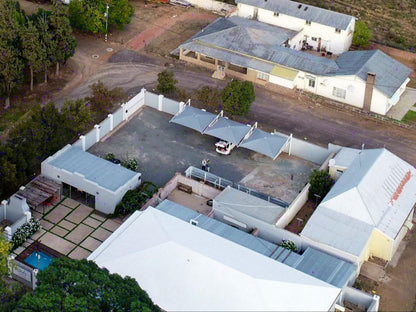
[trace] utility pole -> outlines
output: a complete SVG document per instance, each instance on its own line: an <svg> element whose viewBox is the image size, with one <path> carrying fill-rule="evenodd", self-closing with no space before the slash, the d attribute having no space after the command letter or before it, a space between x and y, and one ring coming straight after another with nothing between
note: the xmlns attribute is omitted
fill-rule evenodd
<svg viewBox="0 0 416 312"><path fill-rule="evenodd" d="M106 20L106 26L105 41L106 43L108 40L108 12L109 6L107 1L106 6L106 10L105 14Z"/></svg>

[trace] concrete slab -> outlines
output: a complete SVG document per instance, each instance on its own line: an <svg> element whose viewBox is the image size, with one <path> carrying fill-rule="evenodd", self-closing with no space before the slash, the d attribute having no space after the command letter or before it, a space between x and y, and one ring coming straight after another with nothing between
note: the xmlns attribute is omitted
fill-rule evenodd
<svg viewBox="0 0 416 312"><path fill-rule="evenodd" d="M171 192L167 198L167 199L184 206L193 210L197 211L202 214L207 215L212 211L212 207L208 206L206 203L209 199L195 194L189 194L181 191L177 189L176 189ZM220 193L220 191L217 192Z"/></svg>
<svg viewBox="0 0 416 312"><path fill-rule="evenodd" d="M43 244L65 255L68 255L76 246L76 245L52 233L46 233L42 238L41 240L42 244Z"/></svg>
<svg viewBox="0 0 416 312"><path fill-rule="evenodd" d="M73 209L79 206L80 204L80 203L70 198L66 198L62 203L64 205L69 208Z"/></svg>
<svg viewBox="0 0 416 312"><path fill-rule="evenodd" d="M47 215L43 217L45 219L55 224L62 220L64 217L72 211L72 209L71 209L60 204L61 205L59 205Z"/></svg>
<svg viewBox="0 0 416 312"><path fill-rule="evenodd" d="M81 223L82 219L83 220L89 215L93 212L93 209L88 207L84 205L80 205L69 215L65 218L67 220L77 224Z"/></svg>
<svg viewBox="0 0 416 312"><path fill-rule="evenodd" d="M94 228L96 228L102 224L102 221L99 221L93 218L89 217L88 217L82 222L85 224Z"/></svg>
<svg viewBox="0 0 416 312"><path fill-rule="evenodd" d="M395 105L387 112L387 116L393 118L397 120L401 120L405 115L412 107L416 102L416 89L412 88L406 88L406 89L401 96L399 102Z"/></svg>
<svg viewBox="0 0 416 312"><path fill-rule="evenodd" d="M63 237L68 234L69 231L65 229L58 226L56 226L54 227L49 231L61 237Z"/></svg>
<svg viewBox="0 0 416 312"><path fill-rule="evenodd" d="M73 223L66 220L62 220L62 221L58 223L59 226L68 230L69 231L71 231L74 227L75 229L76 224Z"/></svg>
<svg viewBox="0 0 416 312"><path fill-rule="evenodd" d="M42 226L42 228L47 229L45 230L49 230L55 225L45 220L41 219L40 222Z"/></svg>
<svg viewBox="0 0 416 312"><path fill-rule="evenodd" d="M97 239L101 241L104 241L113 233L100 227L90 235L92 237Z"/></svg>
<svg viewBox="0 0 416 312"><path fill-rule="evenodd" d="M35 234L34 234L30 237L34 240L38 240L43 237L43 235L47 232L43 229L38 230Z"/></svg>
<svg viewBox="0 0 416 312"><path fill-rule="evenodd" d="M85 249L80 247L76 247L68 256L73 259L79 260L84 259L86 259L91 253L91 252Z"/></svg>
<svg viewBox="0 0 416 312"><path fill-rule="evenodd" d="M14 250L14 252L17 256L18 255L23 252L26 248L26 247L21 246L17 248Z"/></svg>
<svg viewBox="0 0 416 312"><path fill-rule="evenodd" d="M101 226L106 229L112 232L113 232L121 225L119 224L114 221L110 219L107 219Z"/></svg>
<svg viewBox="0 0 416 312"><path fill-rule="evenodd" d="M82 224L81 224L78 226L71 232L66 236L66 239L76 244L78 244L86 238L90 233L94 231L94 229L86 225Z"/></svg>
<svg viewBox="0 0 416 312"><path fill-rule="evenodd" d="M93 251L98 248L101 244L102 242L98 240L91 237L88 237L86 240L81 243L81 246L88 250Z"/></svg>
<svg viewBox="0 0 416 312"><path fill-rule="evenodd" d="M374 281L378 282L385 278L386 273L383 267L375 263L367 261L365 261L361 267L360 274Z"/></svg>
<svg viewBox="0 0 416 312"><path fill-rule="evenodd" d="M34 217L39 220L43 217L43 214L40 213L36 211L31 211L32 217Z"/></svg>

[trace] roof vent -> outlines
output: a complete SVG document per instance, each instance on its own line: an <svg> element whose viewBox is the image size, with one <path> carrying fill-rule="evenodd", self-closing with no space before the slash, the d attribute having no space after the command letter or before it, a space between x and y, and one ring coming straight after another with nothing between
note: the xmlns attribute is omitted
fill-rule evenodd
<svg viewBox="0 0 416 312"><path fill-rule="evenodd" d="M299 4L298 7L299 10L302 6L302 4Z"/></svg>

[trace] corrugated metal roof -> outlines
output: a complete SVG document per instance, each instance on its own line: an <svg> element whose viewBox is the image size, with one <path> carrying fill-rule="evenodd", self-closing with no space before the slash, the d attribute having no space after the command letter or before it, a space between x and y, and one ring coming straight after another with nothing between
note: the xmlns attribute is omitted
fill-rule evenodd
<svg viewBox="0 0 416 312"><path fill-rule="evenodd" d="M391 97L410 75L412 70L379 50L371 50L367 51L352 51L346 52L340 55L335 62L339 65L339 69L333 73L339 75L356 75L366 82L368 73L370 72L375 73L375 82L374 87L387 96Z"/></svg>
<svg viewBox="0 0 416 312"><path fill-rule="evenodd" d="M102 187L112 191L116 191L120 187L124 185L139 173L132 171L91 154L83 151L79 148L71 146L53 160L49 161L49 164L53 166L67 171L71 173L78 173L84 176L86 180L96 183Z"/></svg>
<svg viewBox="0 0 416 312"><path fill-rule="evenodd" d="M341 149L336 155L333 159L335 160L335 166L340 167L347 168L353 162L360 151L359 149L355 149L346 147L342 147Z"/></svg>
<svg viewBox="0 0 416 312"><path fill-rule="evenodd" d="M230 187L227 187L213 199L213 209L219 211L232 214L232 211L236 211L247 215L270 224L274 224L285 211L285 208L274 204L267 201L238 190Z"/></svg>
<svg viewBox="0 0 416 312"><path fill-rule="evenodd" d="M302 255L292 252L277 245L232 227L217 220L208 217L188 208L168 200L165 200L155 208L176 217L186 222L190 222L191 219L198 221L196 226L227 239L235 243L255 251L314 277L337 287L342 288L355 277L356 266L353 264L318 250L311 247L307 248Z"/></svg>
<svg viewBox="0 0 416 312"><path fill-rule="evenodd" d="M267 10L284 14L306 20L344 30L346 30L348 26L355 17L344 14L312 6L297 2L286 0L237 0L235 2L249 5Z"/></svg>
<svg viewBox="0 0 416 312"><path fill-rule="evenodd" d="M395 238L416 202L416 169L401 159L385 149L361 150L315 211L303 230L302 235L358 256L362 253L366 244L374 228L379 230L391 239Z"/></svg>

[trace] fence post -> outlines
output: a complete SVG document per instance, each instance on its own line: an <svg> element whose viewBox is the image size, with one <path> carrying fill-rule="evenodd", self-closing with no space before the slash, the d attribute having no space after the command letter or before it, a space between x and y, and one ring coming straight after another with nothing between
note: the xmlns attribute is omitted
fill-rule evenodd
<svg viewBox="0 0 416 312"><path fill-rule="evenodd" d="M159 111L163 111L163 101L164 97L161 93L158 97L158 109Z"/></svg>
<svg viewBox="0 0 416 312"><path fill-rule="evenodd" d="M122 115L123 117L122 118L124 122L127 118L126 105L124 102L122 105L121 103L122 111L123 114Z"/></svg>
<svg viewBox="0 0 416 312"><path fill-rule="evenodd" d="M3 218L6 219L7 219L7 206L8 202L7 200L3 200L2 202L1 200L1 205L3 208Z"/></svg>
<svg viewBox="0 0 416 312"><path fill-rule="evenodd" d="M82 149L84 151L86 151L86 146L85 137L86 136L82 135L80 137Z"/></svg>
<svg viewBox="0 0 416 312"><path fill-rule="evenodd" d="M112 114L108 114L108 116L110 124L110 130L111 132L114 128L114 119Z"/></svg>
<svg viewBox="0 0 416 312"><path fill-rule="evenodd" d="M4 235L6 236L6 240L11 241L12 239L12 231L10 226L8 226L4 228Z"/></svg>
<svg viewBox="0 0 416 312"><path fill-rule="evenodd" d="M204 182L206 182L206 178L207 174L205 171L204 176Z"/></svg>
<svg viewBox="0 0 416 312"><path fill-rule="evenodd" d="M94 125L94 127L96 130L96 142L99 142L100 138L100 126L98 125Z"/></svg>
<svg viewBox="0 0 416 312"><path fill-rule="evenodd" d="M183 110L185 103L181 101L180 103L179 101L179 111L178 109L179 112Z"/></svg>

